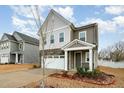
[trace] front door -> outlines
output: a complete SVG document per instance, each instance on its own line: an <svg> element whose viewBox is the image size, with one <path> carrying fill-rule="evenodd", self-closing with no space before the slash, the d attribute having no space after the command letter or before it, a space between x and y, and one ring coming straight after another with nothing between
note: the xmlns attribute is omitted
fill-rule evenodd
<svg viewBox="0 0 124 93"><path fill-rule="evenodd" d="M75 59L76 63L76 68L81 66L81 53L76 53L76 61Z"/></svg>

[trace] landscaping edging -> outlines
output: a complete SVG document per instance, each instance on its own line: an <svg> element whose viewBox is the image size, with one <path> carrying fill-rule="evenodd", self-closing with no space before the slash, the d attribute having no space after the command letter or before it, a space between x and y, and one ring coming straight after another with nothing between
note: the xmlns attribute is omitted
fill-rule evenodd
<svg viewBox="0 0 124 93"><path fill-rule="evenodd" d="M50 75L49 76L49 77L53 77L57 78L66 79L75 80L88 83L100 85L110 85L115 83L115 81L116 81L114 76L112 75L104 74L108 77L104 80L100 79L96 79L96 80L92 78L82 77L71 75L69 75L63 76L63 74L55 73Z"/></svg>

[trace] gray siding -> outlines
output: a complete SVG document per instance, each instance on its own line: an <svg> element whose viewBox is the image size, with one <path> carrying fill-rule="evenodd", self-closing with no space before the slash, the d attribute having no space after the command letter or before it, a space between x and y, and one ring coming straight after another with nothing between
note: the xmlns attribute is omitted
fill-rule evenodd
<svg viewBox="0 0 124 93"><path fill-rule="evenodd" d="M2 35L4 36L0 39L3 40L1 41L8 40L7 36L6 35Z"/></svg>
<svg viewBox="0 0 124 93"><path fill-rule="evenodd" d="M10 42L10 51L13 52L20 50L19 49L19 44L15 42Z"/></svg>
<svg viewBox="0 0 124 93"><path fill-rule="evenodd" d="M38 61L39 52L39 48L38 47L40 46L33 45L26 43L24 43L24 63L37 63Z"/></svg>
<svg viewBox="0 0 124 93"><path fill-rule="evenodd" d="M78 30L74 31L74 39L79 39L79 32L84 31L86 31L86 36L87 40L86 38L87 41L86 42L98 45L98 39L97 34L98 34L97 30L97 26L90 26L92 27L85 28L81 30Z"/></svg>

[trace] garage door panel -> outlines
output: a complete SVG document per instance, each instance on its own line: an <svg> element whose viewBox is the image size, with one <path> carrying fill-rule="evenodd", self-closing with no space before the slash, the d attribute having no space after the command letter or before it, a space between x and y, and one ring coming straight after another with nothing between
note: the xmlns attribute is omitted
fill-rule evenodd
<svg viewBox="0 0 124 93"><path fill-rule="evenodd" d="M8 56L1 56L1 63L8 63L8 58L9 60Z"/></svg>
<svg viewBox="0 0 124 93"><path fill-rule="evenodd" d="M64 69L64 58L46 58L45 61L45 68L54 69Z"/></svg>

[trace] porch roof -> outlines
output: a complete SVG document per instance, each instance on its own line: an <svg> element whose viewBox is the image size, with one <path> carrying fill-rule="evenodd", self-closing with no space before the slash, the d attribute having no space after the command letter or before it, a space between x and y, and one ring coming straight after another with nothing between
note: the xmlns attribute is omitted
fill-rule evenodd
<svg viewBox="0 0 124 93"><path fill-rule="evenodd" d="M96 45L86 42L76 39L70 42L64 46L63 45L62 50L68 51L79 50L85 50L94 48Z"/></svg>
<svg viewBox="0 0 124 93"><path fill-rule="evenodd" d="M11 52L11 54L23 54L23 52L21 51L13 51L15 52Z"/></svg>

